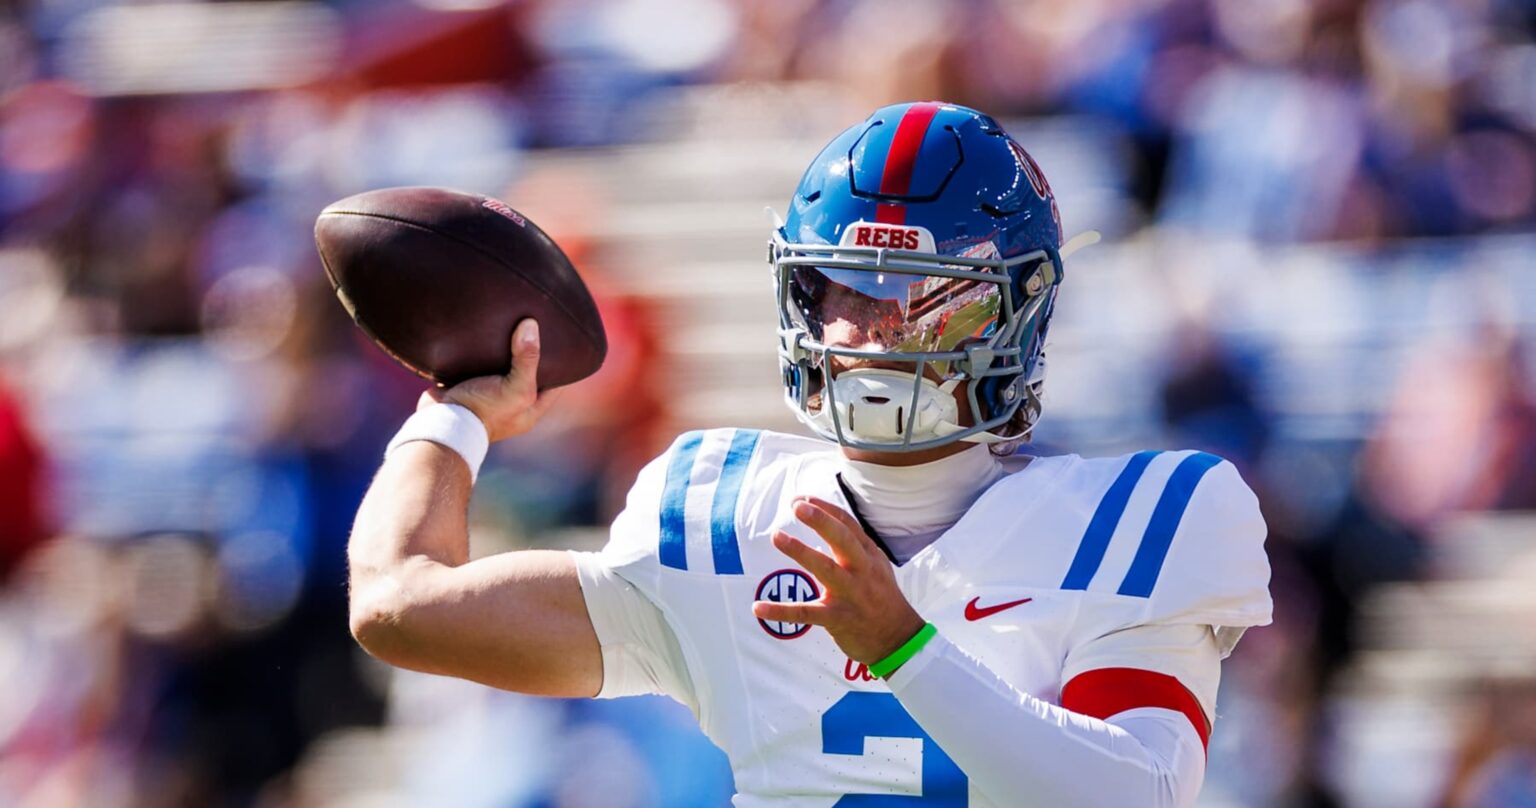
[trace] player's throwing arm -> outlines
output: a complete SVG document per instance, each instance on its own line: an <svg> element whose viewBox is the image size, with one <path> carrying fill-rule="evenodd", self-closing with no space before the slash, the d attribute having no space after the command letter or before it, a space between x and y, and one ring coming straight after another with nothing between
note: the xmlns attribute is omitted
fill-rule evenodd
<svg viewBox="0 0 1536 808"><path fill-rule="evenodd" d="M475 378L448 389L424 394L417 413L394 443L360 507L349 546L351 626L355 638L370 654L399 667L458 677L525 693L572 697L596 695L603 679L598 641L586 611L574 565L566 553L550 551L509 552L469 562L467 512L473 484L472 464L477 465L488 443L526 433L555 400L556 392L537 393L536 379L540 350L537 323L524 319L512 337L513 368L507 375Z"/></svg>

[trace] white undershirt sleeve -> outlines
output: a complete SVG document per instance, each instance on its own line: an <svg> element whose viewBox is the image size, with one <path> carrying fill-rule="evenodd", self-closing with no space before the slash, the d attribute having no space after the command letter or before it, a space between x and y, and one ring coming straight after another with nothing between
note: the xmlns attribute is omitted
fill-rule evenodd
<svg viewBox="0 0 1536 808"><path fill-rule="evenodd" d="M1202 740L1188 717L1175 710L1152 707L1131 709L1104 720L1069 711L1011 687L984 665L940 635L890 677L887 685L913 717L967 775L973 787L998 805L1037 804L1065 808L1187 808L1193 804L1203 782L1206 761ZM1220 652L1208 627L1147 626L1115 633L1112 657L1120 661L1137 659L1140 667L1169 673L1186 665L1205 671L1211 662L1219 666ZM1151 649L1168 643L1167 630L1201 629L1204 639L1179 660L1152 662L1133 651L1139 631Z"/></svg>
<svg viewBox="0 0 1536 808"><path fill-rule="evenodd" d="M603 666L603 683L597 699L652 694L667 695L683 703L697 714L698 708L693 686L679 642L660 609L640 591L611 568L600 553L570 552L574 561L589 615L600 644Z"/></svg>

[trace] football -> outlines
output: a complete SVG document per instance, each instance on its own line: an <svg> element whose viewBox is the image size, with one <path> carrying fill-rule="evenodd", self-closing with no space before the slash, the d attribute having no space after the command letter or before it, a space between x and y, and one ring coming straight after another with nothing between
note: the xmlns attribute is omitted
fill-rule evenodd
<svg viewBox="0 0 1536 808"><path fill-rule="evenodd" d="M509 336L523 318L536 318L540 327L539 389L571 384L599 370L606 353L605 331L590 293L559 246L535 224L503 202L485 196L438 188L404 187L370 191L337 201L322 210L315 224L316 245L330 283L351 317L381 348L412 371L445 386L478 376L506 374L511 366Z"/></svg>

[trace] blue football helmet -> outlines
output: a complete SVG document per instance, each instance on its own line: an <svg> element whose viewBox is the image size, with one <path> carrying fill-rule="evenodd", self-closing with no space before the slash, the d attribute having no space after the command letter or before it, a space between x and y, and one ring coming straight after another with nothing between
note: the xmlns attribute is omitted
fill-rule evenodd
<svg viewBox="0 0 1536 808"><path fill-rule="evenodd" d="M816 433L850 447L883 451L916 451L958 442L995 443L1024 437L1039 418L1044 366L1043 345L1062 271L1062 231L1052 191L1033 159L991 117L966 107L929 102L888 105L839 135L818 154L805 173L769 248L778 288L780 360L787 403Z"/></svg>

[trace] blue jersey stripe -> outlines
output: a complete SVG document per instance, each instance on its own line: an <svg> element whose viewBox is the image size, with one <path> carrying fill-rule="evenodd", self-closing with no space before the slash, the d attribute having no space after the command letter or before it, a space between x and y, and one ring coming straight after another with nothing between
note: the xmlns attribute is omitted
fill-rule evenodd
<svg viewBox="0 0 1536 808"><path fill-rule="evenodd" d="M1198 452L1187 457L1176 467L1156 505L1135 557L1118 591L1122 595L1149 597L1155 585L1178 527L1199 482L1208 471L1223 460L1209 453Z"/></svg>
<svg viewBox="0 0 1536 808"><path fill-rule="evenodd" d="M748 466L761 434L759 430L736 430L723 465L712 503L710 534L716 574L743 574L743 569L738 540L736 520L737 505Z"/></svg>
<svg viewBox="0 0 1536 808"><path fill-rule="evenodd" d="M661 499L660 513L659 560L663 565L682 570L687 570L686 543L686 496L695 459L703 439L703 432L694 431L683 434L675 445L667 470L666 480Z"/></svg>
<svg viewBox="0 0 1536 808"><path fill-rule="evenodd" d="M1133 491L1150 462L1160 452L1154 451L1143 451L1132 456L1120 474L1107 491L1093 515L1062 585L1066 590L1086 590L1101 565L1109 544Z"/></svg>

